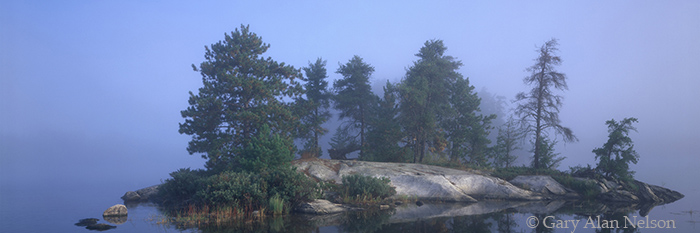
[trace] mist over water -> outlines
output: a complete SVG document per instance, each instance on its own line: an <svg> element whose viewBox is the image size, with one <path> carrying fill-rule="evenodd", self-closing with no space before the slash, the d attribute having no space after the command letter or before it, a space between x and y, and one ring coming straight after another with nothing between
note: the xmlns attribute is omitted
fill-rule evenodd
<svg viewBox="0 0 700 233"><path fill-rule="evenodd" d="M82 230L72 225L79 219L100 216L105 209L122 201L118 198L125 192L158 184L179 167L202 168L205 160L185 151L190 137L178 134L178 124L184 122L179 112L187 107L188 92L201 88L201 76L190 67L203 61L204 47L222 39L224 34L245 23L272 46L264 56L300 68L319 57L328 60L329 82L338 79L337 66L357 54L377 69L371 78L374 91L379 95L386 81L399 82L416 59L414 55L426 40L442 39L448 48L446 53L462 61L461 73L484 99L485 94L502 96L507 104L502 112L507 114L516 93L530 89L521 82L536 55L535 48L552 37L559 39L562 65L557 69L568 76L569 89L560 93L564 98L560 114L563 125L572 129L581 141L574 143L558 143L555 151L566 157L558 170L578 165L595 165L593 150L607 141L606 120L637 117L637 131L630 134L640 158L638 164L630 166L638 180L676 190L686 195L685 199L652 209L651 216L683 220L688 216L671 214L682 211L700 210L700 189L696 177L700 177L700 154L696 146L700 138L700 110L698 106L700 78L700 3L695 1L663 2L568 3L559 1L494 3L416 3L362 2L303 4L294 2L273 4L220 2L164 4L157 2L63 2L31 4L21 1L1 1L0 6L0 181L0 232L74 232ZM141 220L158 211L144 207L134 211L129 222L109 232L132 231L152 232L160 230ZM331 131L320 140L325 154L338 121L335 114L333 120L325 125ZM527 139L517 164L529 164L531 155ZM495 106L483 105L484 113ZM685 229L695 226L685 221ZM646 228L641 232L661 232Z"/></svg>

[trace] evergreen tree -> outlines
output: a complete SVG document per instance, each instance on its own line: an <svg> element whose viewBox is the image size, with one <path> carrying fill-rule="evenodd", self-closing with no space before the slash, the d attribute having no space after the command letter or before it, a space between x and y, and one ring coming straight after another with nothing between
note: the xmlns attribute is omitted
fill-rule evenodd
<svg viewBox="0 0 700 233"><path fill-rule="evenodd" d="M522 138L524 136L522 130L517 127L517 123L511 116L508 119L498 130L497 142L493 149L494 156L493 157L495 167L504 167L506 168L512 166L517 157L512 153L517 150L522 149L519 145L519 142Z"/></svg>
<svg viewBox="0 0 700 233"><path fill-rule="evenodd" d="M384 98L377 101L378 104L372 108L369 120L369 129L367 137L367 152L364 160L386 162L405 162L405 151L399 145L403 137L400 126L396 117L398 114L398 103L396 86L387 81L384 89Z"/></svg>
<svg viewBox="0 0 700 233"><path fill-rule="evenodd" d="M264 124L243 150L237 159L241 169L250 172L261 172L265 170L272 171L284 168L294 159L294 146L291 138L272 133L270 127Z"/></svg>
<svg viewBox="0 0 700 233"><path fill-rule="evenodd" d="M451 116L445 117L443 126L448 133L448 137L452 144L450 152L450 156L454 161L457 157L463 159L472 164L480 166L488 166L488 156L489 150L488 146L491 142L488 138L491 127L491 121L496 118L496 114L485 116L478 113L481 100L475 92L473 92L475 86L471 86L468 79L458 78L451 89L450 104L453 110Z"/></svg>
<svg viewBox="0 0 700 233"><path fill-rule="evenodd" d="M264 125L268 126L271 133L286 139L292 138L292 131L299 126L299 119L292 110L292 103L282 102L283 97L296 98L302 94L303 90L297 79L303 78L299 69L260 56L270 47L260 37L249 31L249 26L242 26L229 35L225 33L225 39L206 48L205 61L200 64L198 68L192 65L195 71L199 71L202 76L203 86L196 95L190 92L189 107L181 113L186 122L179 124L179 133L193 136L187 148L189 154L202 153L203 158L207 159L206 168L219 168L234 167L238 162L235 158L243 152Z"/></svg>
<svg viewBox="0 0 700 233"><path fill-rule="evenodd" d="M552 142L547 138L545 137L540 140L540 145L536 148L540 150L539 152L540 158L539 163L540 161L540 167L538 168L556 169L560 164L566 157L559 157L560 153L555 153L554 147L557 143L556 141ZM535 167L534 160L532 166Z"/></svg>
<svg viewBox="0 0 700 233"><path fill-rule="evenodd" d="M317 157L322 154L322 150L319 144L319 137L328 132L328 129L322 127L322 124L330 120L331 114L329 110L331 94L327 89L328 87L326 66L326 62L319 57L315 63L309 63L308 67L303 68L306 74L307 81L304 85L306 92L306 99L299 99L298 101L302 107L301 109L305 110L305 114L301 112L303 125L299 136L307 139L303 151L311 154Z"/></svg>
<svg viewBox="0 0 700 233"><path fill-rule="evenodd" d="M400 100L400 112L398 118L403 130L410 139L407 146L411 146L414 155L413 162L421 162L425 156L426 150L437 151L442 151L446 145L444 140L445 134L440 127L441 119L452 114L453 110L449 104L450 96L450 91L456 80L462 78L461 74L456 71L463 64L452 57L444 55L446 48L441 40L426 41L416 56L420 58L408 69L405 77L399 86Z"/></svg>
<svg viewBox="0 0 700 233"><path fill-rule="evenodd" d="M526 131L530 133L534 133L534 153L533 168L539 168L544 167L540 160L543 155L541 153L545 151L540 148L547 129L553 128L557 134L562 135L565 142L571 142L579 140L573 134L571 129L562 126L558 115L559 109L562 105L562 96L554 94L552 88L563 90L569 89L566 80L566 75L555 70L555 66L561 65L561 58L556 55L558 43L556 39L551 39L538 49L539 56L535 61L537 62L526 70L532 74L524 78L524 83L533 87L529 93L520 92L516 96L516 101L521 103L516 107L515 112L526 127Z"/></svg>
<svg viewBox="0 0 700 233"><path fill-rule="evenodd" d="M629 131L632 130L636 131L636 128L632 126L632 123L638 122L636 118L626 118L619 122L618 122L613 119L605 122L608 126L609 138L607 142L601 148L597 148L592 151L596 154L596 159L599 161L596 170L606 176L619 179L628 180L632 179L634 172L629 170L629 163L637 164L639 157L638 153L634 149L633 141L629 137Z"/></svg>
<svg viewBox="0 0 700 233"><path fill-rule="evenodd" d="M347 159L346 155L352 152L359 150L360 146L356 139L356 135L351 135L350 130L346 127L341 124L336 130L333 137L331 138L331 142L329 143L331 147L328 151L331 159Z"/></svg>
<svg viewBox="0 0 700 233"><path fill-rule="evenodd" d="M365 144L366 132L370 108L375 104L376 96L372 93L369 78L374 71L374 67L364 62L361 57L356 55L345 64L340 64L336 73L341 74L343 78L335 81L333 85L336 94L333 98L334 102L334 108L340 111L339 115L339 119L347 118L349 127L345 127L344 130L355 130L360 131L358 135L360 143L360 158L362 158Z"/></svg>

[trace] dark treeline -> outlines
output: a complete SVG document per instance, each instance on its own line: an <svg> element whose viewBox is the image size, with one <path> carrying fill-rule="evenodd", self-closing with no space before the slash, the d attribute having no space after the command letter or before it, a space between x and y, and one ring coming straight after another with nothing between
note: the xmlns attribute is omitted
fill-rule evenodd
<svg viewBox="0 0 700 233"><path fill-rule="evenodd" d="M563 97L553 91L567 89L566 75L554 69L561 63L555 38L538 48L535 64L526 70L531 73L522 81L532 87L531 91L519 93L514 100L517 104L512 114L505 114L503 97L484 94L488 108L481 110L482 98L474 91L475 87L458 70L463 64L454 57L447 55L447 48L442 40L429 40L415 53L416 59L406 70L405 76L397 83L386 82L380 95L373 93L370 81L375 68L358 56L354 56L345 63L340 63L335 71L341 78L330 84L328 80L327 62L320 58L301 69L262 56L270 46L246 26L241 26L219 42L205 47L205 61L192 68L201 74L203 85L196 94L190 92L189 107L181 112L185 122L179 125L179 133L193 136L186 150L192 154L201 154L207 161L204 170L182 169L173 173L160 188L161 203L177 211L187 210L208 215L250 215L254 210L267 209L274 213L288 212L291 206L317 198L323 188L295 169L290 163L299 153L303 159L318 157L323 153L320 141L330 130L322 126L332 118L334 110L340 123L332 137L327 150L332 159L346 159L348 154L357 152L359 160L372 161L426 163L450 166L501 167L507 172L516 160L515 152L522 149L522 142L528 137L533 148L532 170L555 169L563 158L553 151L557 137L551 137L550 132L562 136L565 142L577 140L571 129L562 126L558 116ZM579 173L592 173L622 179L631 179L628 164L637 162L638 158L628 134L636 118L628 118L620 122L608 121L610 135L607 143L593 151L599 163L596 168L578 168ZM297 148L295 140L303 142L302 149ZM523 168L510 169L517 172Z"/></svg>
<svg viewBox="0 0 700 233"><path fill-rule="evenodd" d="M555 55L557 42L553 39L542 46L535 64L527 70L533 73L524 82L534 86L530 93L520 93L516 98L519 104L514 115L498 116L481 110L481 100L470 81L459 72L462 62L447 54L447 47L442 40L429 40L415 53L416 59L406 70L405 76L397 83L386 82L380 94L373 94L370 81L375 68L356 55L344 63L340 63L334 72L342 77L329 84L327 62L320 58L300 70L261 56L270 47L244 25L221 41L206 48L205 61L194 69L202 74L204 85L197 94L190 93L190 107L181 113L185 120L180 126L180 133L194 136L187 149L191 153L201 153L207 160L207 168L220 168L259 163L284 163L294 157L274 155L271 159L243 153L261 145L250 144L261 132L274 135L282 146L275 146L274 150L287 146L291 154L300 154L302 158L319 157L324 153L320 140L331 130L322 126L333 117L331 112L336 112L339 125L332 136L329 148L325 148L332 159L346 159L348 154L357 153L359 160L394 162L457 164L482 167L510 167L516 161L515 151L522 149L521 143L526 135L533 135L533 167L555 167L560 160L552 150L556 141L547 137L548 128L564 136L565 141L576 141L571 130L559 124L558 110L561 105L561 97L552 93L551 88L566 89L566 76L553 69L562 61ZM502 105L506 101L490 95L488 112L505 114ZM295 149L294 140L300 142L301 148Z"/></svg>

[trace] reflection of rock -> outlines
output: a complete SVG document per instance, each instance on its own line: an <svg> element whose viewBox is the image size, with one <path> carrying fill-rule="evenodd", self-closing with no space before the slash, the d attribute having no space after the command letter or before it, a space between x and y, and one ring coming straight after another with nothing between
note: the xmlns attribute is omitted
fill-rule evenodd
<svg viewBox="0 0 700 233"><path fill-rule="evenodd" d="M121 204L118 204L111 207L104 211L103 216L104 217L123 216L127 216L127 207Z"/></svg>
<svg viewBox="0 0 700 233"><path fill-rule="evenodd" d="M307 214L330 214L344 212L353 209L344 206L340 204L334 204L329 201L321 199L318 199L308 203L304 203L300 205L296 208L296 211Z"/></svg>
<svg viewBox="0 0 700 233"><path fill-rule="evenodd" d="M116 226L114 226L102 223L98 223L100 224L97 224L86 226L86 229L92 230L103 231L111 229L116 228Z"/></svg>
<svg viewBox="0 0 700 233"><path fill-rule="evenodd" d="M102 223L97 223L99 220L95 218L88 218L84 219L78 220L80 221L74 225L79 226L85 226L86 229L92 230L103 231L111 229L116 228L116 226L114 226Z"/></svg>
<svg viewBox="0 0 700 233"><path fill-rule="evenodd" d="M156 185L145 188L134 191L128 191L120 198L126 202L142 202L149 201L156 197L158 190L159 185Z"/></svg>
<svg viewBox="0 0 700 233"><path fill-rule="evenodd" d="M87 219L82 219L77 223L74 224L77 226L85 226L97 224L96 223L100 220L96 218L85 218Z"/></svg>
<svg viewBox="0 0 700 233"><path fill-rule="evenodd" d="M543 194L565 195L567 192L566 188L562 185L549 176L538 175L524 176L517 176L509 182L513 184L513 185L535 192Z"/></svg>
<svg viewBox="0 0 700 233"><path fill-rule="evenodd" d="M395 212L390 218L390 222L410 222L422 219L426 219L442 217L450 217L472 215L479 215L492 213L525 205L530 202L510 201L483 201L476 203L442 203L426 204L421 206L407 205L396 207Z"/></svg>
<svg viewBox="0 0 700 233"><path fill-rule="evenodd" d="M376 177L387 177L391 180L390 184L396 188L397 196L405 196L414 197L421 200L476 202L475 198L482 199L539 200L540 196L529 191L521 189L501 179L481 174L477 171L466 171L420 164L400 163L387 163L341 160L310 159L293 161L298 170L317 180L340 182L343 176L353 174L361 174Z"/></svg>
<svg viewBox="0 0 700 233"><path fill-rule="evenodd" d="M125 214L124 216L107 216L103 217L105 221L109 222L113 224L120 225L126 222L128 218Z"/></svg>
<svg viewBox="0 0 700 233"><path fill-rule="evenodd" d="M555 200L553 201L544 201L528 202L525 204L517 207L514 209L521 213L546 214L550 214L562 208L567 202L563 200Z"/></svg>

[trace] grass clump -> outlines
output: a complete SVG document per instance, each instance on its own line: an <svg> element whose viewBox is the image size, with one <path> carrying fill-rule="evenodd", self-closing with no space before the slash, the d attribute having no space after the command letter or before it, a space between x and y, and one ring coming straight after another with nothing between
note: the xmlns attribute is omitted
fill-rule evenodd
<svg viewBox="0 0 700 233"><path fill-rule="evenodd" d="M375 204L388 197L396 194L395 188L389 185L390 181L387 177L378 178L369 176L365 176L357 174L352 175L344 176L342 180L343 185L340 192L343 202L357 204Z"/></svg>

